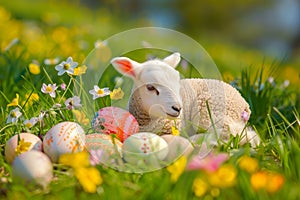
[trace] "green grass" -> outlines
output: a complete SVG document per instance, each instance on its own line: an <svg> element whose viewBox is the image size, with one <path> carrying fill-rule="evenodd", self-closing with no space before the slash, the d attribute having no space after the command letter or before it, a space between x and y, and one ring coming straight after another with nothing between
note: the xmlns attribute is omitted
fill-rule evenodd
<svg viewBox="0 0 300 200"><path fill-rule="evenodd" d="M62 14L61 19L57 24L47 24L41 17L41 7L46 5L39 2L31 11L18 6L14 3L10 4L6 2L7 10L10 10L12 16L5 24L1 23L0 28L4 30L9 28L17 30L14 36L5 31L0 34L1 51L0 56L0 186L0 199L162 199L198 199L193 192L193 183L196 178L206 176L203 171L192 171L186 170L175 183L171 181L171 175L166 168L148 173L128 173L120 172L102 165L97 166L103 179L102 183L94 194L86 193L74 176L70 175L69 171L58 165L54 165L54 174L55 178L46 189L31 185L23 185L13 180L11 173L11 165L6 162L4 156L4 149L6 141L12 136L19 132L29 131L34 134L43 136L53 125L66 120L76 121L71 111L64 109L53 109L53 103L63 104L65 99L73 96L74 92L82 94L82 101L85 105L83 111L87 113L91 113L100 108L112 104L108 96L92 102L85 96L87 91L83 91L80 85L80 78L76 79L65 75L59 78L53 65L47 65L43 64L44 59L58 57L63 60L70 56L80 63L93 47L95 40L99 39L99 33L103 38L120 30L118 26L122 23L108 14L101 14L100 22L104 22L103 27L90 32L73 28L87 21L92 21L93 15L86 10L82 10L76 5L71 6L54 4L48 5L53 10L59 9ZM280 70L269 72L270 67L254 68L250 66L238 70L224 67L219 70L225 72L229 70L234 74L231 84L239 90L242 95L250 104L252 113L249 123L261 137L262 142L255 150L247 144L243 146L238 145L240 138L232 137L230 141L217 147L217 151L230 153L230 157L226 164L232 165L236 171L235 184L229 187L211 187L202 198L211 199L300 199L299 186L300 182L300 95L298 86L299 80L299 74L292 74L293 80L289 86L284 85L285 78L280 77ZM285 180L283 186L273 194L263 190L255 191L252 187L250 181L251 175L239 167L238 160L246 154L258 160L260 170L272 171L282 175ZM23 114L19 124L6 124L7 115L13 107L6 107L15 97L17 92L20 96L19 106ZM60 91L55 99L41 92L42 83L65 83L71 86L65 91ZM99 81L101 87L108 86L111 90L115 87L114 78L119 75L112 67L108 67ZM27 41L24 33L38 26L44 33L37 36L47 42L34 50L35 44L31 41ZM36 125L29 130L22 124L23 120L39 115L42 110L48 114L44 119L44 126ZM145 60L148 54L165 55L166 52L150 50L146 51L134 51L126 54L134 59ZM62 43L56 42L52 32L64 26L68 27L65 33L69 37ZM41 73L37 75L32 75L27 67L34 60L39 61L41 68ZM20 41L5 52L3 48L16 36ZM38 101L29 106L29 98L25 94L31 95L36 92L39 96ZM190 65L184 75L188 77L199 76ZM23 17L35 21L26 28L19 26L25 23L20 19ZM78 17L82 20L74 21L68 17L70 12L79 12ZM130 90L125 90L127 98L115 104L125 106L127 101ZM219 66L226 66L235 62L227 63L223 60L217 58ZM90 131L90 124L82 125L86 132ZM80 48L82 40L87 44L88 48ZM270 76L275 77L274 81L270 81ZM87 116L90 120L93 116L92 114ZM212 191L219 191L218 196ZM214 49L213 45L207 49ZM243 51L238 47L236 51ZM251 59L255 60L255 53ZM124 84L129 84L126 79ZM217 56L216 51L212 55ZM73 47L68 49L67 45ZM123 85L124 89L128 88Z"/></svg>

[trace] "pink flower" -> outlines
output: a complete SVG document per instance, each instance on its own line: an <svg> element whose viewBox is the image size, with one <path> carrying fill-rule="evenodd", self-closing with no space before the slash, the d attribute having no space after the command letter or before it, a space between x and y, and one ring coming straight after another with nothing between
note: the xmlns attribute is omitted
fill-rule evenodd
<svg viewBox="0 0 300 200"><path fill-rule="evenodd" d="M215 155L212 153L210 153L207 157L203 158L198 155L193 157L187 166L187 169L194 170L203 170L209 172L215 172L219 167L219 166L227 160L228 160L228 154L224 153L222 153Z"/></svg>
<svg viewBox="0 0 300 200"><path fill-rule="evenodd" d="M47 84L43 83L41 90L43 93L48 94L53 98L57 97L56 96L55 89L56 91L57 87L56 84L51 84L45 85Z"/></svg>
<svg viewBox="0 0 300 200"><path fill-rule="evenodd" d="M63 82L60 86L62 90L66 90L66 84L64 83Z"/></svg>
<svg viewBox="0 0 300 200"><path fill-rule="evenodd" d="M241 115L241 116L244 121L248 121L250 117L249 113L245 111L243 111Z"/></svg>

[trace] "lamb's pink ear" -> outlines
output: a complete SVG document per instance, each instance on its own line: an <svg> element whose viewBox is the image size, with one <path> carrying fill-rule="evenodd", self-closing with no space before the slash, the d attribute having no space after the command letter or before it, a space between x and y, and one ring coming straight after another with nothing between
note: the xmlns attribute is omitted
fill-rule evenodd
<svg viewBox="0 0 300 200"><path fill-rule="evenodd" d="M180 53L176 52L177 53L174 53L167 57L163 59L164 62L174 68L176 68L180 61L181 60Z"/></svg>
<svg viewBox="0 0 300 200"><path fill-rule="evenodd" d="M116 70L122 74L131 78L135 78L137 74L137 70L136 70L139 64L139 63L136 62L126 57L116 57L111 60L111 64L113 65Z"/></svg>

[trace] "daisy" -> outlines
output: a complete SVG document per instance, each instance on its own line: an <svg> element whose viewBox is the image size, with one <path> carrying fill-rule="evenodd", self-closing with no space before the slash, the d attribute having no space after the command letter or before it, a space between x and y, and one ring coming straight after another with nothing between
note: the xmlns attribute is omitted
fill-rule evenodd
<svg viewBox="0 0 300 200"><path fill-rule="evenodd" d="M16 123L18 119L22 114L19 109L20 108L16 108L12 110L11 110L8 116L6 123Z"/></svg>
<svg viewBox="0 0 300 200"><path fill-rule="evenodd" d="M32 117L30 120L26 119L23 123L27 128L31 128L32 127L38 122L38 118L36 117Z"/></svg>
<svg viewBox="0 0 300 200"><path fill-rule="evenodd" d="M103 97L109 95L110 95L110 91L108 87L107 89L107 87L102 89L100 88L96 85L94 85L94 89L89 91L89 93L93 95L93 100L98 99L96 98Z"/></svg>
<svg viewBox="0 0 300 200"><path fill-rule="evenodd" d="M75 97L69 98L65 101L65 106L66 104L67 109L72 110L70 109L78 108L82 106L80 103L81 100L80 99L78 96L73 96Z"/></svg>
<svg viewBox="0 0 300 200"><path fill-rule="evenodd" d="M59 87L56 86L56 84L51 84L45 85L47 84L43 83L41 90L43 93L48 94L53 98L57 97L56 96L55 90Z"/></svg>
<svg viewBox="0 0 300 200"><path fill-rule="evenodd" d="M58 65L55 66L55 68L58 72L58 76L59 76L63 75L66 71L69 74L74 74L74 68L76 68L78 64L77 62L73 62L73 61L72 57L68 57L68 59L67 60L62 62Z"/></svg>

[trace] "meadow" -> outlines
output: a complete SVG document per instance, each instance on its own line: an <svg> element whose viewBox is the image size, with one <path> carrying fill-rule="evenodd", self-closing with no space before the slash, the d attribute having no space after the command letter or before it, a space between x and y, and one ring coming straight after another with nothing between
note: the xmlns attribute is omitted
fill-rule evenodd
<svg viewBox="0 0 300 200"><path fill-rule="evenodd" d="M205 164L192 168L193 158L183 156L167 167L147 173L130 173L122 172L101 164L93 166L86 164L87 155L75 154L61 163L53 165L54 178L46 188L33 185L25 185L12 179L12 166L5 160L4 151L6 141L12 136L22 132L30 132L42 138L53 125L63 121L74 121L80 124L88 134L90 130L93 113L99 109L111 105L126 106L131 89L127 87L128 82L110 66L105 69L101 78L96 84L101 88L108 87L112 93L92 101L85 97L91 95L82 89L82 81L92 68L86 58L96 49L101 49L98 59L108 61L111 57L112 49L108 49L103 41L116 33L144 25L152 26L150 21L134 20L125 25L104 10L97 10L97 18L95 13L69 4L63 1L60 5L53 3L37 3L32 7L28 5L11 3L0 7L0 98L0 199L175 199L300 199L300 82L299 59L278 61L261 53L257 50L251 50L219 40L215 41L206 36L195 40L206 40L203 45L216 64L224 80L236 88L248 102L252 111L249 123L261 137L261 144L253 149L248 143L242 146L238 145L241 138L233 137L226 143L220 143L213 153L204 158ZM140 61L153 56L164 57L168 52L155 49L124 52L124 54ZM63 62L77 62L78 64L72 73L59 75L56 66ZM178 70L186 77L199 77L191 63L182 63ZM81 98L82 107L65 103L78 94ZM118 86L126 93L123 99L117 100L113 92ZM86 170L83 175L75 175L78 168ZM44 84L53 88L53 93L46 90ZM45 6L49 7L47 11L43 10ZM74 13L77 19L73 21Z"/></svg>

